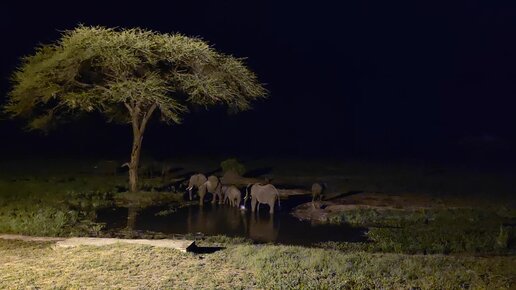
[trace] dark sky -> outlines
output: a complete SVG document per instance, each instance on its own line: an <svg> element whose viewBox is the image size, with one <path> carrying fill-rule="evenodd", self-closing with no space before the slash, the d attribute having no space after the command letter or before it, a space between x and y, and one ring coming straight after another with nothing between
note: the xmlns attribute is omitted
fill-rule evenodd
<svg viewBox="0 0 516 290"><path fill-rule="evenodd" d="M380 4L364 1L220 1L164 1L164 5L141 0L138 4L107 1L97 3L69 1L67 5L36 4L20 1L16 4L0 4L0 21L2 25L1 86L2 102L9 87L8 79L20 56L31 53L35 44L51 42L59 37L59 30L71 29L78 24L129 27L137 26L163 32L178 32L204 38L221 51L241 57L248 57L248 63L270 92L270 100L256 104L255 110L228 117L223 111L198 112L187 117L183 125L168 127L153 123L145 135L144 148L158 156L188 153L252 154L261 155L275 154L327 156L372 155L426 158L487 155L512 156L516 145L516 81L516 10L513 1L473 1L439 4L434 1L411 1L407 3L384 1ZM112 154L129 152L130 128L106 124L101 118L90 118L60 128L46 137L21 131L22 123L1 120L0 127L3 133L0 149L4 152L25 153L29 151Z"/></svg>

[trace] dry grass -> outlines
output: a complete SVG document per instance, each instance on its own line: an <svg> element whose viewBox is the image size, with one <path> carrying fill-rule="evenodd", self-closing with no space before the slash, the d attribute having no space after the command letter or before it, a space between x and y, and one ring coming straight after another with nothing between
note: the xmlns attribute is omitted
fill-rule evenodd
<svg viewBox="0 0 516 290"><path fill-rule="evenodd" d="M377 254L361 252L346 252L298 247L242 244L228 245L226 249L210 254L197 255L169 249L120 244L102 247L83 246L69 249L57 248L48 243L32 243L17 241L0 241L0 289L27 288L81 288L104 289L109 288L132 289L136 288L155 289L290 289L294 288L353 289L391 288L396 289L415 287L423 289L510 289L515 286L516 257L480 257L464 256Z"/></svg>
<svg viewBox="0 0 516 290"><path fill-rule="evenodd" d="M21 288L92 288L96 289L115 288L127 289L144 288L204 289L209 288L240 288L252 284L250 273L229 264L224 257L224 253L219 252L206 256L183 253L177 250L123 244L101 247L91 247L85 246L67 249L53 247L48 243L31 243L16 241L0 241L0 288L4 289Z"/></svg>

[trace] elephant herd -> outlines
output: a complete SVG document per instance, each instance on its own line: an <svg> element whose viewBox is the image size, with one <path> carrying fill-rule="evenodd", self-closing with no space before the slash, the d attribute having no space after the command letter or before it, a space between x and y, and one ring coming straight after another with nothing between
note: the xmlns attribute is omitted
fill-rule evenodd
<svg viewBox="0 0 516 290"><path fill-rule="evenodd" d="M219 178L213 175L207 177L203 174L199 173L191 176L187 187L189 199L193 201L193 196L194 190L196 190L199 198L200 204L203 205L206 193L212 194L212 203L216 203L218 198L218 204L229 203L231 206L245 208L247 200L251 198L251 211L259 210L259 204L268 204L270 209L269 212L273 215L276 201L278 202L278 207L280 207L279 191L271 184L261 184L257 183L253 184L249 184L246 188L246 193L242 204L242 192L234 185L222 185L222 184Z"/></svg>

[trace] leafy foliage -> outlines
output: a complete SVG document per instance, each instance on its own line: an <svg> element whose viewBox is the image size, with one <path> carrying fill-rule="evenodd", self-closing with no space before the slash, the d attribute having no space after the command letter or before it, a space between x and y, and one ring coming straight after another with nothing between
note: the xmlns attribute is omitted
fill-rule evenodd
<svg viewBox="0 0 516 290"><path fill-rule="evenodd" d="M38 46L34 54L22 58L21 64L12 77L13 86L5 110L13 116L21 116L29 119L28 128L46 130L53 124L83 112L97 111L105 115L111 120L126 123L131 122L130 115L139 115L145 117L157 109L161 112L161 121L179 123L184 113L188 112L188 105L198 105L207 106L219 104L227 105L232 110L245 110L250 108L250 102L266 95L266 91L258 81L254 73L247 69L242 59L219 53L203 40L178 34L164 34L139 28L129 29L118 29L80 26L73 30L64 32L61 38L56 43Z"/></svg>
<svg viewBox="0 0 516 290"><path fill-rule="evenodd" d="M221 167L224 173L226 173L230 171L232 171L238 174L238 175L242 175L244 174L246 170L244 165L240 163L237 159L233 158L229 158L231 159L227 159L221 162Z"/></svg>

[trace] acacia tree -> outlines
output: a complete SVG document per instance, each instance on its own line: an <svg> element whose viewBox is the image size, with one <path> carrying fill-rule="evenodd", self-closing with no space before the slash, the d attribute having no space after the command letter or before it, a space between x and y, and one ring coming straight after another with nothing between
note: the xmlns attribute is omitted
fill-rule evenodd
<svg viewBox="0 0 516 290"><path fill-rule="evenodd" d="M218 52L203 40L178 34L164 34L137 28L133 29L118 29L80 26L73 30L64 32L59 40L52 44L38 46L33 54L22 58L21 64L12 77L12 86L5 109L12 117L23 117L29 119L27 128L46 130L61 122L88 112L100 112L110 120L132 125L133 141L130 159L128 163L130 191L138 191L138 169L143 136L150 118L156 112L160 112L160 120L169 123L179 123L190 105L210 106L220 104L227 105L231 111L249 110L251 101L266 96L266 91L258 81L254 73L247 68L241 59Z"/></svg>

